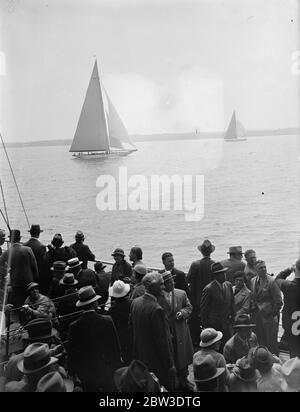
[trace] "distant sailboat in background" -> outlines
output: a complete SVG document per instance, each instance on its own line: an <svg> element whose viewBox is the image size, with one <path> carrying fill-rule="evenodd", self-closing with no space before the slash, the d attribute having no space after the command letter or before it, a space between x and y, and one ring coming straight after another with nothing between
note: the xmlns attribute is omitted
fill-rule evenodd
<svg viewBox="0 0 300 412"><path fill-rule="evenodd" d="M97 61L95 61L93 70L86 94L85 98L72 144L69 152L76 152L72 155L80 159L91 159L115 156L125 156L137 150L135 146L129 137L128 133L124 125L110 99L104 88L101 86L98 71Z"/></svg>
<svg viewBox="0 0 300 412"><path fill-rule="evenodd" d="M232 116L224 138L227 141L233 141L235 142L240 141L244 141L247 139L243 137L247 134L244 127L236 118L235 110Z"/></svg>

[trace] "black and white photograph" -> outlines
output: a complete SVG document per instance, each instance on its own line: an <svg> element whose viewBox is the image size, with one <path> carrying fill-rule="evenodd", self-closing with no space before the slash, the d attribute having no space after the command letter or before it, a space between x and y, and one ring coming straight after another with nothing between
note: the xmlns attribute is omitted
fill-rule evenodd
<svg viewBox="0 0 300 412"><path fill-rule="evenodd" d="M299 234L300 98L300 0L0 0L0 392L92 392L97 407L119 407L128 410L140 407L200 407L202 392L300 392L300 238Z"/></svg>

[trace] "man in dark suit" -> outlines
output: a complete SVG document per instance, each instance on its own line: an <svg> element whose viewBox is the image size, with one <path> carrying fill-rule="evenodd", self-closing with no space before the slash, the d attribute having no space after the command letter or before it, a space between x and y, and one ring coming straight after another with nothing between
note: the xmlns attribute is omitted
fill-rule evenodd
<svg viewBox="0 0 300 412"><path fill-rule="evenodd" d="M176 289L180 289L186 292L187 296L189 296L188 283L187 285L186 277L185 273L175 268L174 258L172 253L168 252L164 252L162 256L162 262L165 268L163 272L167 271L170 272L174 279L174 286ZM161 270L160 273L162 273Z"/></svg>
<svg viewBox="0 0 300 412"><path fill-rule="evenodd" d="M232 325L235 316L233 291L231 283L225 280L225 273L227 269L218 262L212 264L211 268L213 280L204 289L202 295L200 306L200 314L203 328L213 328L222 332L223 336L221 347L220 349L223 350L223 346L232 335L233 334Z"/></svg>
<svg viewBox="0 0 300 412"><path fill-rule="evenodd" d="M233 246L229 248L229 252L226 252L229 254L229 258L224 260L219 263L221 263L223 267L227 267L226 278L226 280L232 283L233 284L234 283L233 276L236 271L244 271L246 266L244 262L242 262L243 255L242 248L241 246Z"/></svg>
<svg viewBox="0 0 300 412"><path fill-rule="evenodd" d="M49 271L47 266L46 255L47 251L46 246L42 244L39 240L40 233L43 232L38 224L31 225L29 232L32 237L26 242L23 245L31 248L36 259L37 264L38 268L39 278L39 284L40 290L43 295L47 295L51 277L50 279Z"/></svg>
<svg viewBox="0 0 300 412"><path fill-rule="evenodd" d="M76 251L78 259L83 262L82 263L82 269L87 269L87 262L90 261L95 261L95 256L91 251L88 245L87 245L83 243L85 239L84 235L82 231L77 231L75 235L75 243L74 243L69 246Z"/></svg>
<svg viewBox="0 0 300 412"><path fill-rule="evenodd" d="M168 390L174 390L176 371L174 364L173 350L172 345L171 336L165 311L158 303L157 298L163 294L164 286L163 276L157 272L152 272L144 276L142 281L145 286L146 291L144 295L134 299L132 303L129 323L132 328L133 336L133 359L139 360L145 364L158 378L161 384L165 386Z"/></svg>
<svg viewBox="0 0 300 412"><path fill-rule="evenodd" d="M0 258L0 275L3 279L9 271L10 277L10 281L11 291L8 303L14 304L17 307L22 306L27 296L26 290L29 283L38 281L38 270L37 263L31 248L21 245L20 241L21 239L21 235L20 230L11 230L10 239L11 246L8 250L4 252Z"/></svg>
<svg viewBox="0 0 300 412"><path fill-rule="evenodd" d="M114 371L121 366L121 359L119 342L114 324L110 316L105 315L101 315L96 312L97 306L97 302L100 296L96 294L92 286L87 286L80 289L78 293L79 300L76 304L78 309L85 310L81 317L70 325L69 331L68 352L69 356L68 360L69 372L71 376L78 376L82 383L84 392L114 391L113 375Z"/></svg>
<svg viewBox="0 0 300 412"><path fill-rule="evenodd" d="M192 315L189 321L189 324L192 340L195 347L199 347L200 335L200 304L201 300L202 292L205 286L211 282L211 266L214 262L210 257L211 253L214 253L215 247L209 240L205 240L202 244L198 246L198 250L202 253L203 259L192 262L192 263L187 276L187 281L190 286L190 293L191 303L193 307Z"/></svg>

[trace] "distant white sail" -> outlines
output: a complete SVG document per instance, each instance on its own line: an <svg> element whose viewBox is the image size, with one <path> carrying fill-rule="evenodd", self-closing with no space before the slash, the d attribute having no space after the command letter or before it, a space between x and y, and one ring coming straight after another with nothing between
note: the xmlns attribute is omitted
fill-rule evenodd
<svg viewBox="0 0 300 412"><path fill-rule="evenodd" d="M237 140L240 138L241 138L246 135L246 132L244 127L240 121L236 120L236 116L235 111L234 111L232 116L228 127L225 136L225 140Z"/></svg>
<svg viewBox="0 0 300 412"><path fill-rule="evenodd" d="M97 62L96 60L93 70L79 119L73 142L69 152L96 151L108 150L109 147L108 134L104 110L103 105L103 101L98 72Z"/></svg>

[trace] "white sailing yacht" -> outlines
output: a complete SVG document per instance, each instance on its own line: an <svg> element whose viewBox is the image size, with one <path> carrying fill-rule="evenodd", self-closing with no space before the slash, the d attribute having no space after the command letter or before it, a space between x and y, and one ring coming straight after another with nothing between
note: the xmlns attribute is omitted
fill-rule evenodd
<svg viewBox="0 0 300 412"><path fill-rule="evenodd" d="M236 115L234 111L232 116L224 138L226 141L235 142L248 140L243 136L247 135L244 127L241 122L236 119Z"/></svg>
<svg viewBox="0 0 300 412"><path fill-rule="evenodd" d="M125 127L109 97L105 90L101 85L98 70L97 61L95 61L93 70L88 87L76 130L70 150L70 152L74 152L73 156L80 159L91 159L115 156L125 156L137 150L135 146L131 140Z"/></svg>

